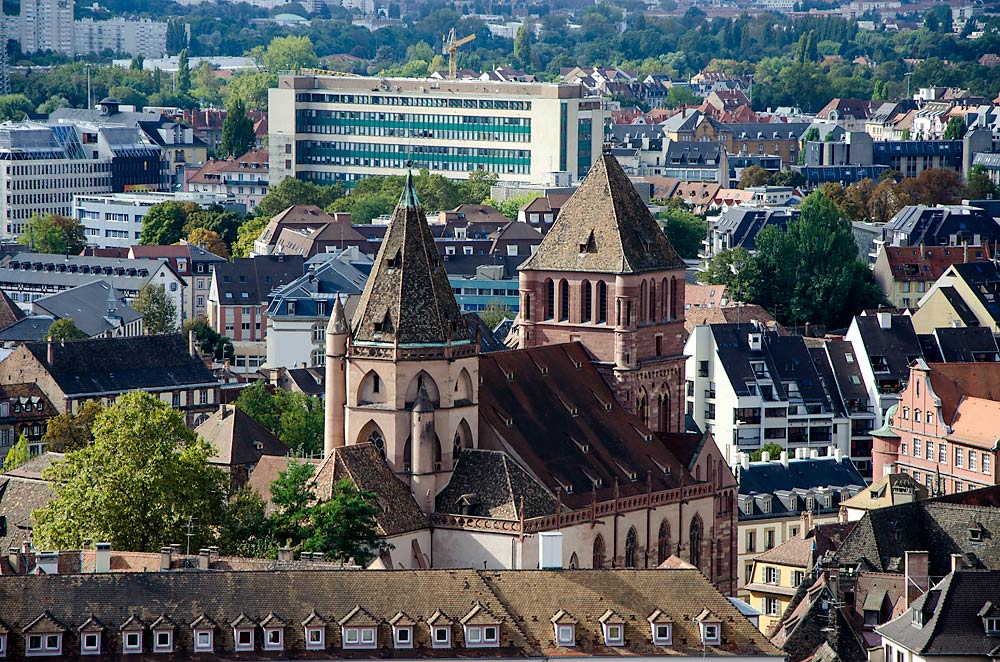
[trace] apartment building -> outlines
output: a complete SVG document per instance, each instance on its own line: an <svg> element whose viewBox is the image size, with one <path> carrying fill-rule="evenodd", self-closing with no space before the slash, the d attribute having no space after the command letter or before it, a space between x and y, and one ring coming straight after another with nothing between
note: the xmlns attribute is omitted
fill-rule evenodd
<svg viewBox="0 0 1000 662"><path fill-rule="evenodd" d="M552 172L570 172L573 178L582 178L603 151L605 110L601 98L587 97L582 85L463 80L428 80L292 75L281 77L278 87L269 90L269 147L272 186L289 176L320 183L353 182L372 175L402 175L410 166L454 179L464 179L471 171L482 170L497 173L502 181L541 182Z"/></svg>
<svg viewBox="0 0 1000 662"><path fill-rule="evenodd" d="M185 189L190 192L200 192L226 196L242 204L247 211L253 211L269 190L269 165L267 149L254 149L236 158L217 160L210 160L200 167L186 174Z"/></svg>
<svg viewBox="0 0 1000 662"><path fill-rule="evenodd" d="M130 56L159 57L166 54L167 23L148 19L130 18L115 18L108 20L94 21L91 17L73 22L74 47L76 55L96 55L107 51Z"/></svg>
<svg viewBox="0 0 1000 662"><path fill-rule="evenodd" d="M42 51L54 51L70 57L74 57L74 0L24 0L20 5L21 31L20 38L21 52L32 53Z"/></svg>
<svg viewBox="0 0 1000 662"><path fill-rule="evenodd" d="M221 263L226 263L226 259L182 239L178 244L166 246L156 246L134 245L129 249L129 259L156 260L167 263L184 282L180 317L184 321L206 316L212 278L212 272L215 266Z"/></svg>

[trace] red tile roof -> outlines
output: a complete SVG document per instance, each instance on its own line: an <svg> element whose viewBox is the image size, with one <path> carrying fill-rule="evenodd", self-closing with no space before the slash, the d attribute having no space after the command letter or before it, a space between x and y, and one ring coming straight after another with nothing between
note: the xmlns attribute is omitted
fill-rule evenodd
<svg viewBox="0 0 1000 662"><path fill-rule="evenodd" d="M893 280L901 282L937 280L951 265L988 260L996 249L987 245L982 246L958 247L938 246L884 247L885 257L890 268Z"/></svg>

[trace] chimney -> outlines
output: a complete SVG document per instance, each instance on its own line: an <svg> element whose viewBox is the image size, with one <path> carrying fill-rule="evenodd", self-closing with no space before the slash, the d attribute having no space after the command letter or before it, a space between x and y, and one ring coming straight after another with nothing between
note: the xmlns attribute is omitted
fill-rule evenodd
<svg viewBox="0 0 1000 662"><path fill-rule="evenodd" d="M283 547L278 550L278 562L292 562L295 560L294 549L287 547Z"/></svg>
<svg viewBox="0 0 1000 662"><path fill-rule="evenodd" d="M880 328L885 329L892 329L892 312L877 312L877 317L878 323Z"/></svg>
<svg viewBox="0 0 1000 662"><path fill-rule="evenodd" d="M106 542L96 542L95 561L94 573L106 573L110 572L111 544Z"/></svg>
<svg viewBox="0 0 1000 662"><path fill-rule="evenodd" d="M783 466L787 468L789 465L788 451L782 451L780 455L780 461Z"/></svg>
<svg viewBox="0 0 1000 662"><path fill-rule="evenodd" d="M19 574L21 571L20 556L20 552L19 548L15 546L11 546L8 551L8 561L12 569L14 574Z"/></svg>
<svg viewBox="0 0 1000 662"><path fill-rule="evenodd" d="M54 364L54 341L50 335L47 340L47 354L46 359L48 364L51 366Z"/></svg>
<svg viewBox="0 0 1000 662"><path fill-rule="evenodd" d="M740 454L740 465L743 470L748 470L750 463L750 455L744 452Z"/></svg>
<svg viewBox="0 0 1000 662"><path fill-rule="evenodd" d="M812 459L818 459L819 455L818 454L818 449L809 449L808 454L809 452L809 458Z"/></svg>
<svg viewBox="0 0 1000 662"><path fill-rule="evenodd" d="M196 347L195 337L195 333L193 329L190 329L188 335L188 346L190 355L194 358L200 358Z"/></svg>
<svg viewBox="0 0 1000 662"><path fill-rule="evenodd" d="M203 548L199 550L198 563L198 570L207 570L210 568L211 556L211 552L208 548Z"/></svg>
<svg viewBox="0 0 1000 662"><path fill-rule="evenodd" d="M161 548L160 555L160 571L168 571L171 569L172 561L172 549L169 545Z"/></svg>
<svg viewBox="0 0 1000 662"><path fill-rule="evenodd" d="M172 550L172 554L175 556L181 556L182 550L182 546L178 543L172 543L170 546Z"/></svg>
<svg viewBox="0 0 1000 662"><path fill-rule="evenodd" d="M770 461L771 460L770 453L767 451L762 451L761 454L761 461L766 463Z"/></svg>
<svg viewBox="0 0 1000 662"><path fill-rule="evenodd" d="M908 606L918 597L926 592L930 586L930 582L928 566L929 562L929 553L925 551L905 551L905 571L906 605Z"/></svg>
<svg viewBox="0 0 1000 662"><path fill-rule="evenodd" d="M220 403L219 408L220 419L224 419L230 414L229 409L227 405L223 403Z"/></svg>
<svg viewBox="0 0 1000 662"><path fill-rule="evenodd" d="M39 572L46 575L58 575L58 569L59 551L48 551L44 552L35 552L35 565Z"/></svg>
<svg viewBox="0 0 1000 662"><path fill-rule="evenodd" d="M963 555L959 554L950 554L951 564L951 571L954 572L964 569L965 565Z"/></svg>
<svg viewBox="0 0 1000 662"><path fill-rule="evenodd" d="M21 547L21 554L26 558L31 552L31 543L27 541L23 541Z"/></svg>
<svg viewBox="0 0 1000 662"><path fill-rule="evenodd" d="M811 511L806 510L801 512L800 517L800 528L799 537L803 539L807 538L813 527L813 517Z"/></svg>
<svg viewBox="0 0 1000 662"><path fill-rule="evenodd" d="M539 534L539 569L559 569L563 568L563 537L561 532L543 532Z"/></svg>
<svg viewBox="0 0 1000 662"><path fill-rule="evenodd" d="M843 461L843 455L842 450L838 447L833 448L833 456L836 462L839 464Z"/></svg>

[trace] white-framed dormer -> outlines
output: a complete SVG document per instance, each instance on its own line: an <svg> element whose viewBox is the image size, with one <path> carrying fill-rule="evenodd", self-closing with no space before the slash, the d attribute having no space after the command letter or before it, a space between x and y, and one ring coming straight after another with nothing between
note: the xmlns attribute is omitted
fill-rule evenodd
<svg viewBox="0 0 1000 662"><path fill-rule="evenodd" d="M240 613L239 616L230 624L233 630L234 650L238 652L250 652L255 650L255 636L258 623L244 613Z"/></svg>
<svg viewBox="0 0 1000 662"><path fill-rule="evenodd" d="M1000 636L1000 608L987 599L977 614L983 620L984 633L988 636Z"/></svg>
<svg viewBox="0 0 1000 662"><path fill-rule="evenodd" d="M559 647L575 647L577 643L576 634L576 626L578 622L571 614L561 609L549 620L553 625L553 633L555 645Z"/></svg>
<svg viewBox="0 0 1000 662"><path fill-rule="evenodd" d="M707 609L704 609L694 620L698 625L702 646L716 646L721 645L721 620L713 613Z"/></svg>
<svg viewBox="0 0 1000 662"><path fill-rule="evenodd" d="M193 650L197 653L214 651L214 636L216 628L216 624L205 614L201 614L196 620L191 623L193 642Z"/></svg>
<svg viewBox="0 0 1000 662"><path fill-rule="evenodd" d="M395 649L412 649L414 646L414 631L415 621L401 610L388 621L392 628L393 636L393 644Z"/></svg>
<svg viewBox="0 0 1000 662"><path fill-rule="evenodd" d="M651 640L654 646L668 646L672 645L672 621L670 617L660 609L656 609L647 619L650 624L651 632Z"/></svg>
<svg viewBox="0 0 1000 662"><path fill-rule="evenodd" d="M465 646L470 648L491 647L499 647L500 631L500 620L478 601L472 608L460 621L463 627Z"/></svg>
<svg viewBox="0 0 1000 662"><path fill-rule="evenodd" d="M152 649L154 653L172 653L174 650L174 637L176 626L173 621L168 618L165 613L163 614L153 622L150 627L153 639L152 644Z"/></svg>
<svg viewBox="0 0 1000 662"><path fill-rule="evenodd" d="M378 621L368 612L359 606L355 606L348 614L337 622L341 626L342 644L343 649L373 649L377 647L377 635Z"/></svg>
<svg viewBox="0 0 1000 662"><path fill-rule="evenodd" d="M105 626L92 615L77 628L79 635L81 656L97 656L102 654L102 647L104 636Z"/></svg>
<svg viewBox="0 0 1000 662"><path fill-rule="evenodd" d="M136 613L132 613L131 615L119 628L121 636L123 654L142 654L143 648L142 634L146 627L145 623L141 621Z"/></svg>
<svg viewBox="0 0 1000 662"><path fill-rule="evenodd" d="M618 647L624 645L624 625L625 621L622 616L609 609L598 619L602 627L602 632L605 646Z"/></svg>
<svg viewBox="0 0 1000 662"><path fill-rule="evenodd" d="M313 610L309 615L302 623L304 630L305 646L306 650L314 651L319 650L324 650L326 646L325 638L327 622L323 619Z"/></svg>
<svg viewBox="0 0 1000 662"><path fill-rule="evenodd" d="M263 634L263 650L268 651L281 651L284 647L284 632L287 624L284 622L271 611L260 623Z"/></svg>
<svg viewBox="0 0 1000 662"><path fill-rule="evenodd" d="M452 627L453 621L442 612L437 609L432 616L427 619L432 648L450 648L452 645Z"/></svg>
<svg viewBox="0 0 1000 662"><path fill-rule="evenodd" d="M9 631L5 624L0 620L0 658L6 658L7 656L9 637Z"/></svg>
<svg viewBox="0 0 1000 662"><path fill-rule="evenodd" d="M46 610L24 628L25 648L25 656L30 657L55 657L62 656L62 650L65 627Z"/></svg>

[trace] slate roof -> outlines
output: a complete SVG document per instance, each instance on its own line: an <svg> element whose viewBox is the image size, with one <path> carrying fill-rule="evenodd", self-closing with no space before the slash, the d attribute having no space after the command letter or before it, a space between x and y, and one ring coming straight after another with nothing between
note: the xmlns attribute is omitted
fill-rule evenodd
<svg viewBox="0 0 1000 662"><path fill-rule="evenodd" d="M948 363L986 361L1000 361L1000 349L994 336L988 327L941 327L935 328L932 334L936 344L940 351L942 361Z"/></svg>
<svg viewBox="0 0 1000 662"><path fill-rule="evenodd" d="M258 305L267 301L273 291L303 275L304 271L304 258L299 255L259 255L252 258L236 258L231 262L220 263L214 266L213 275L221 305L233 305L237 306Z"/></svg>
<svg viewBox="0 0 1000 662"><path fill-rule="evenodd" d="M505 452L474 449L462 449L448 486L437 496L436 512L470 515L517 521L520 515L520 507L523 502L525 518L530 518L548 515L554 513L557 505L555 496L543 485L536 480Z"/></svg>
<svg viewBox="0 0 1000 662"><path fill-rule="evenodd" d="M24 318L5 328L0 331L0 342L15 342L38 341L45 340L48 336L48 332L50 327L55 320L50 316L33 316Z"/></svg>
<svg viewBox="0 0 1000 662"><path fill-rule="evenodd" d="M141 319L141 314L127 304L122 292L113 288L111 284L103 280L95 281L37 299L32 303L33 309L42 314L49 314L58 319L71 318L77 327L89 336L93 337L116 329Z"/></svg>
<svg viewBox="0 0 1000 662"><path fill-rule="evenodd" d="M210 416L195 429L195 433L211 444L215 451L209 462L226 466L256 464L261 455L288 455L289 448L275 436L251 417L237 407L230 405L221 405L219 409Z"/></svg>
<svg viewBox="0 0 1000 662"><path fill-rule="evenodd" d="M803 459L790 459L786 468L780 461L773 459L768 462L751 462L748 469L739 469L740 494L760 493L772 493L779 490L810 489L829 486L865 485L863 478L849 458L842 458L839 463L832 457Z"/></svg>
<svg viewBox="0 0 1000 662"><path fill-rule="evenodd" d="M204 363L189 354L186 339L177 334L119 338L103 338L54 343L54 363L47 362L47 342L29 342L23 346L46 369L66 396L73 397L89 394L110 394L136 390L146 390L194 385L214 386L218 382ZM6 360L18 358L17 352Z"/></svg>
<svg viewBox="0 0 1000 662"><path fill-rule="evenodd" d="M951 234L960 236L958 243L972 243L978 234L979 242L996 243L1000 238L1000 224L982 209L958 205L930 207L922 205L911 205L903 208L882 227L886 246L948 246L951 242ZM958 247L954 251L961 252Z"/></svg>
<svg viewBox="0 0 1000 662"><path fill-rule="evenodd" d="M374 492L379 510L376 519L380 535L391 536L428 527L428 519L414 499L407 485L394 475L377 449L372 444L362 443L335 449L334 455L321 463L315 472L316 492L321 499L330 499L334 484L346 476L359 490ZM405 554L409 550L401 550Z"/></svg>
<svg viewBox="0 0 1000 662"><path fill-rule="evenodd" d="M922 356L922 349L917 335L914 330L911 317L899 314L892 314L890 328L885 329L880 327L877 315L857 315L854 321L858 326L865 350L870 357L883 357L887 369L886 373L876 373L876 377L889 377L899 380L906 380L909 375L909 364Z"/></svg>
<svg viewBox="0 0 1000 662"><path fill-rule="evenodd" d="M31 540L31 533L34 523L31 513L47 504L56 495L47 481L5 475L0 477L0 515L6 519L6 530L0 540L0 544L6 551L11 547L20 547L22 542Z"/></svg>
<svg viewBox="0 0 1000 662"><path fill-rule="evenodd" d="M898 473L892 473L885 476L849 499L840 504L845 507L866 510L891 506L898 502L926 499L928 495L927 488L913 480L908 474Z"/></svg>
<svg viewBox="0 0 1000 662"><path fill-rule="evenodd" d="M1000 294L1000 268L993 262L976 262L974 263L956 264L951 267L966 283L994 321L1000 321L1000 298L996 295Z"/></svg>
<svg viewBox="0 0 1000 662"><path fill-rule="evenodd" d="M562 489L562 502L571 508L587 507L596 493L598 501L612 498L617 480L621 498L647 493L647 476L654 492L696 482L673 452L636 417L622 409L580 342L488 354L480 357L480 448L503 448L552 493Z"/></svg>
<svg viewBox="0 0 1000 662"><path fill-rule="evenodd" d="M521 265L523 270L593 272L626 274L683 269L685 265L664 234L616 159L610 155L601 155L580 186L562 208L556 220L534 254Z"/></svg>
<svg viewBox="0 0 1000 662"><path fill-rule="evenodd" d="M752 207L740 205L725 210L711 225L711 232L718 234L730 235L730 247L742 247L750 251L755 250L755 238L761 230L770 225L775 225L783 230L787 229L788 223L799 218L799 209L772 208Z"/></svg>
<svg viewBox="0 0 1000 662"><path fill-rule="evenodd" d="M997 636L986 635L984 620L980 612L1000 603L1000 572L964 570L950 574L926 593L917 598L903 615L876 629L881 635L920 656L949 655L967 657L995 657L998 644ZM923 612L924 624L920 627L913 623L914 611Z"/></svg>
<svg viewBox="0 0 1000 662"><path fill-rule="evenodd" d="M398 344L434 344L441 345L468 340L468 329L455 298L442 260L413 187L412 176L408 173L403 193L394 213L353 319L352 341Z"/></svg>

